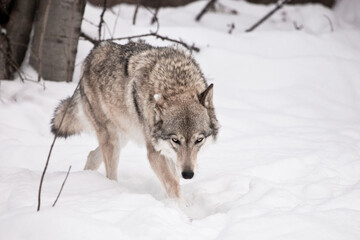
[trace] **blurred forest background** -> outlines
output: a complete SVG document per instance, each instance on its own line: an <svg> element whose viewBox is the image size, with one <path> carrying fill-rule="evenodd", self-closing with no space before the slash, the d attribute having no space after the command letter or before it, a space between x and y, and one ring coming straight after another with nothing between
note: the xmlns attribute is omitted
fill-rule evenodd
<svg viewBox="0 0 360 240"><path fill-rule="evenodd" d="M29 64L38 72L38 82L42 78L54 81L62 81L71 82L73 75L79 37L89 41L95 44L100 40L104 40L101 35L101 30L103 23L103 17L98 24L99 32L97 39L90 37L81 31L81 25L86 4L91 4L103 9L102 14L108 9L118 4L132 4L136 7L134 13L134 19L133 24L135 24L137 11L139 7L148 7L153 9L155 14L153 20L156 19L157 12L163 7L174 7L186 5L197 0L87 0L1 0L0 7L0 22L1 26L0 43L0 79L13 80L15 72L21 76L19 69L24 60L26 52L29 48L30 56ZM331 8L335 5L336 0L283 0L282 2L289 4L319 3ZM221 6L220 1L212 0L208 1L204 1L204 9L198 16L194 16L194 21L199 21L202 15L208 11L217 11ZM245 0L249 2L259 4L278 4L282 1L270 0ZM231 14L238 14L235 10Z"/></svg>

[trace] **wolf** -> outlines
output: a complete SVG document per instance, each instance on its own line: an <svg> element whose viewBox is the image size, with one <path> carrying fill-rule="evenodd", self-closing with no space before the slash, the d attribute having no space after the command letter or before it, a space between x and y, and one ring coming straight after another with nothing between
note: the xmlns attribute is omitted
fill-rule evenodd
<svg viewBox="0 0 360 240"><path fill-rule="evenodd" d="M146 145L148 159L152 168L164 187L169 198L181 199L181 190L179 185L180 175L185 179L192 179L197 165L197 155L199 151L206 143L216 140L219 128L213 104L213 84L208 85L199 66L190 53L178 47L155 47L143 42L132 42L122 45L109 41L104 41L94 47L83 63L79 87L73 96L62 101L55 110L51 126L51 132L62 137L66 137L86 131L95 131L99 146L88 154L85 170L97 170L103 161L105 165L106 175L109 179L117 180L117 170L120 151L130 139Z"/></svg>

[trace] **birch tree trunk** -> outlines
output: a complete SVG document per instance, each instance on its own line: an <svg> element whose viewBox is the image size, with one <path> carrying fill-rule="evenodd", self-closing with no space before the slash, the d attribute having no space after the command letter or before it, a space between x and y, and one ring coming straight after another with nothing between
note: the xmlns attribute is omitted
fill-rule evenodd
<svg viewBox="0 0 360 240"><path fill-rule="evenodd" d="M32 66L37 70L40 76L47 80L58 81L64 81L71 82L72 78L77 50L78 41L80 33L81 23L86 3L86 0L40 0L38 10L37 18L35 21L35 29L31 47L30 64Z"/></svg>
<svg viewBox="0 0 360 240"><path fill-rule="evenodd" d="M20 67L24 58L27 49L35 11L36 1L20 0L5 0L0 5L0 21L3 27L1 30L0 43L0 79L4 79L9 80L13 79L14 74Z"/></svg>
<svg viewBox="0 0 360 240"><path fill-rule="evenodd" d="M15 0L13 8L12 8L9 20L6 26L7 32L7 36L9 40L10 47L10 51L11 59L17 67L20 67L25 55L29 41L35 12L36 5L36 1L22 0Z"/></svg>

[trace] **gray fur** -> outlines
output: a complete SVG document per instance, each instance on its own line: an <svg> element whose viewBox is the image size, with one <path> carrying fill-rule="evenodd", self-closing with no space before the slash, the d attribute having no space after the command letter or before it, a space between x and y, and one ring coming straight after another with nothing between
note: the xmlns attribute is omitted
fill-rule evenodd
<svg viewBox="0 0 360 240"><path fill-rule="evenodd" d="M54 133L59 129L59 135L65 137L79 133L86 129L93 129L96 133L100 146L89 154L86 169L96 170L102 161L104 161L108 178L116 180L119 152L130 138L146 144L150 164L163 184L169 196L180 199L179 177L176 173L177 169L187 173L193 171L196 166L197 153L207 138L216 138L219 127L215 115L212 99L213 85L208 86L198 65L190 54L181 49L166 47L153 47L144 43L129 43L125 45L121 45L111 42L103 42L94 48L84 62L80 88L71 103L60 130L59 124L66 105L71 99L63 100L55 111L52 127Z"/></svg>
<svg viewBox="0 0 360 240"><path fill-rule="evenodd" d="M51 132L54 134L58 134L58 136L66 138L69 136L81 133L85 128L84 123L80 121L77 117L72 117L79 115L79 112L82 111L80 103L80 96L78 91L74 96L72 102L70 97L62 100L56 109L54 115L53 119L51 121ZM59 128L60 123L63 117L64 116L63 122L60 129ZM64 115L66 108L67 110L65 117Z"/></svg>

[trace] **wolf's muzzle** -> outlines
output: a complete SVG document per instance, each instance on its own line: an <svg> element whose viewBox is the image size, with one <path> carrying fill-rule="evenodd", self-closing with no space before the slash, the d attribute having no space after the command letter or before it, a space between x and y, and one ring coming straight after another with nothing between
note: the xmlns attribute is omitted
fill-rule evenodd
<svg viewBox="0 0 360 240"><path fill-rule="evenodd" d="M190 170L186 170L188 171L183 171L182 173L182 177L185 179L189 179L193 178L194 174L194 172Z"/></svg>

